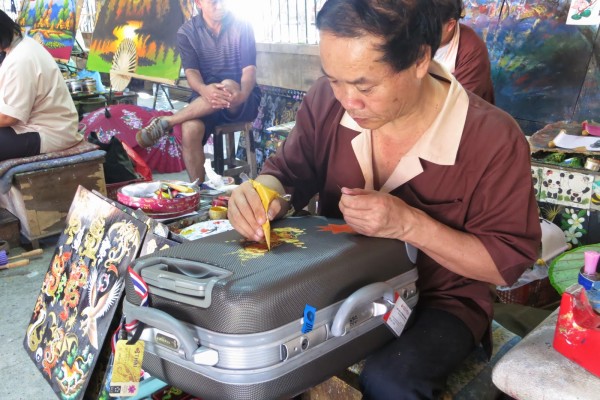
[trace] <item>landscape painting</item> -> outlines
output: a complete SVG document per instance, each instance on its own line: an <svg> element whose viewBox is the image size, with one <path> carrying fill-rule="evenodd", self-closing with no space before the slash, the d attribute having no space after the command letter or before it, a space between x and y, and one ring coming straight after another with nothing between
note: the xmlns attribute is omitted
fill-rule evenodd
<svg viewBox="0 0 600 400"><path fill-rule="evenodd" d="M107 73L112 70L126 74L130 77L140 75L150 80L154 77L175 80L179 77L181 61L177 47L176 36L178 28L191 16L192 4L190 0L171 1L167 0L106 0L99 10L88 57L87 69Z"/></svg>
<svg viewBox="0 0 600 400"><path fill-rule="evenodd" d="M597 118L600 107L600 92L598 83L600 79L600 54L597 49L600 42L597 25L569 25L572 8L571 0L540 1L530 0L474 0L465 3L466 15L460 22L472 27L483 39L487 46L491 62L496 104L518 120L526 134L531 134L549 123L565 120L581 120Z"/></svg>
<svg viewBox="0 0 600 400"><path fill-rule="evenodd" d="M26 34L34 39L44 46L56 60L63 62L67 62L70 58L75 39L75 34L77 27L77 10L82 8L76 6L83 0L25 0L22 4L21 12L17 19L17 23L23 28Z"/></svg>

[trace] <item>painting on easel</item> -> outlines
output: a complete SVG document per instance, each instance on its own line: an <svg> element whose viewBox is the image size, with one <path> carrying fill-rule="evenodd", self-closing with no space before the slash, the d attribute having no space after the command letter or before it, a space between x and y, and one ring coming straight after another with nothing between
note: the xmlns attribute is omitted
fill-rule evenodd
<svg viewBox="0 0 600 400"><path fill-rule="evenodd" d="M176 39L178 29L191 15L192 5L191 0L170 1L166 0L106 0L99 10L88 58L87 69L111 74L111 85L114 90L123 90L131 78L135 77L167 83L172 83L179 77L181 62Z"/></svg>
<svg viewBox="0 0 600 400"><path fill-rule="evenodd" d="M98 196L80 186L67 216L67 226L58 240L54 254L46 274L27 329L23 344L30 357L59 398L73 400L83 398L104 342L108 339L110 326L124 288L124 276L129 265L138 256L147 228L144 222L108 203Z"/></svg>
<svg viewBox="0 0 600 400"><path fill-rule="evenodd" d="M24 29L26 34L34 39L44 46L56 60L63 62L68 62L75 40L75 34L77 27L77 10L82 8L80 4L78 8L77 2L81 4L82 0L23 0L21 11L17 20L18 24Z"/></svg>

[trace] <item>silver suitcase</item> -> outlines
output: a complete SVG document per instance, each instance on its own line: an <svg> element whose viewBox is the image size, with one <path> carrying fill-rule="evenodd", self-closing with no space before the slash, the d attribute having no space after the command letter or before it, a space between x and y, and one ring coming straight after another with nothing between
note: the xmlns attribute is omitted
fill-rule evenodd
<svg viewBox="0 0 600 400"><path fill-rule="evenodd" d="M269 399L290 398L323 381L361 359L394 337L382 318L391 308L396 296L401 296L410 307L414 307L418 299L416 268L408 257L404 243L395 240L370 238L347 231L343 221L315 217L285 218L272 226L274 244L270 252L261 252L261 245L243 240L234 230L192 241L135 261L133 271L148 285L149 306L143 307L131 274L126 279L127 284L124 311L128 322L139 320L144 329L137 334L145 343L143 368L153 376L203 399Z"/></svg>

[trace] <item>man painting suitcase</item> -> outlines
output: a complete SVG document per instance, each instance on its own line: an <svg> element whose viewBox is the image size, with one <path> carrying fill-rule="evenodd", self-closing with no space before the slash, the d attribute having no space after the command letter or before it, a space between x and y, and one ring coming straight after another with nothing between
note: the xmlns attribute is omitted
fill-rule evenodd
<svg viewBox="0 0 600 400"><path fill-rule="evenodd" d="M432 59L440 43L442 23L436 0L326 0L318 13L319 49L323 74L306 94L296 116L296 125L276 154L266 161L256 181L279 194L266 213L270 221L285 214L289 205L280 197L291 196L290 202L297 211L305 207L314 195L319 194L319 215L344 219L355 231L367 236L384 237L409 243L417 249L419 302L403 335L367 356L360 378L360 388L366 400L440 398L448 376L479 344L489 345L494 299L489 285L511 286L538 257L541 233L532 181L529 145L515 119L463 88L451 74ZM245 237L258 241L263 237L261 226L267 218L254 186L244 182L230 194L228 221Z"/></svg>
<svg viewBox="0 0 600 400"><path fill-rule="evenodd" d="M415 283L417 274L403 243L394 240L371 238L354 233L342 220L329 220L322 217L299 217L277 221L271 232L271 251L267 251L266 244L247 241L233 230L181 245L136 261L128 277L124 310L128 322L139 319L145 326L140 338L145 341L144 369L152 375L203 399L254 399L289 398L315 385L363 358L367 354L393 338L393 332L385 326L384 316L393 306L397 296L410 307L416 304L418 296ZM136 278L148 284L150 305L144 308L135 290Z"/></svg>

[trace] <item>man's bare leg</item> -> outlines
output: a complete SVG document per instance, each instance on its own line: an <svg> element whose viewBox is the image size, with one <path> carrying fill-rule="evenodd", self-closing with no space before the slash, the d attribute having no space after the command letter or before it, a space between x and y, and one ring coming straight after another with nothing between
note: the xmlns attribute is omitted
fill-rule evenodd
<svg viewBox="0 0 600 400"><path fill-rule="evenodd" d="M178 124L188 121L205 117L220 110L213 108L203 97L199 97L190 102L187 106L176 112L173 115L162 117L161 118L167 121L169 129Z"/></svg>
<svg viewBox="0 0 600 400"><path fill-rule="evenodd" d="M159 117L154 119L146 126L136 133L136 140L141 147L148 147L152 146L171 130L174 125L200 119L221 110L212 106L209 101L202 97L198 97L187 106L172 115ZM233 80L225 79L222 83L225 87L231 93L239 92L240 88L239 84ZM241 109L242 105L240 105L226 109L227 113L234 115Z"/></svg>
<svg viewBox="0 0 600 400"><path fill-rule="evenodd" d="M211 114L220 110L213 108L204 98L199 97L184 108L169 116L162 116L154 119L146 126L136 133L136 140L141 147L148 147L152 146L156 143L171 130L174 125L183 123L189 121L193 121Z"/></svg>
<svg viewBox="0 0 600 400"><path fill-rule="evenodd" d="M200 184L205 181L205 175L204 165L205 159L204 148L202 144L203 138L206 133L205 124L200 120L190 120L182 123L182 149L184 161L190 182L194 182L197 178Z"/></svg>
<svg viewBox="0 0 600 400"><path fill-rule="evenodd" d="M203 97L198 97L189 104L189 105L170 116L161 117L168 122L168 128L171 128L175 125L194 119L199 119L220 110L213 108L209 102ZM230 92L240 91L240 86L237 82L227 79L221 82ZM235 106L227 110L233 114L237 113L241 109L241 105Z"/></svg>

